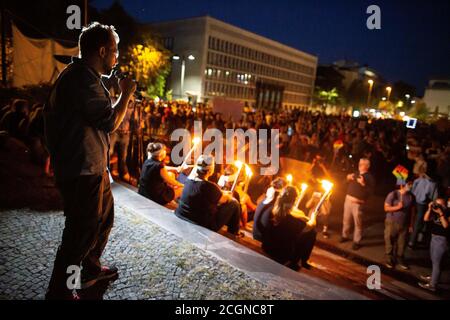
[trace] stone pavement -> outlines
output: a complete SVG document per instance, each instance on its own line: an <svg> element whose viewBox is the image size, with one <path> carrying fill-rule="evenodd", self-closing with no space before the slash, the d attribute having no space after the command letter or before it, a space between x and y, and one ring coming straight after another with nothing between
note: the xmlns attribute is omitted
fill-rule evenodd
<svg viewBox="0 0 450 320"><path fill-rule="evenodd" d="M113 190L116 200L116 218L109 242L104 253L104 263L118 265L121 277L107 288L104 299L295 299L360 299L365 297L347 290L336 287L325 281L297 273L220 235L177 218L169 211L115 183ZM38 212L27 209L0 211L0 299L43 299L49 278L55 253L62 233L64 219L61 212Z"/></svg>

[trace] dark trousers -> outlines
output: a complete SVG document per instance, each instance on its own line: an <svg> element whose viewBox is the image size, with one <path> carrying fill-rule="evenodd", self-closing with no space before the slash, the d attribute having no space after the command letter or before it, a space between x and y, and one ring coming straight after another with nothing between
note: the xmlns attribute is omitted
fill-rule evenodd
<svg viewBox="0 0 450 320"><path fill-rule="evenodd" d="M317 232L313 229L308 231L301 233L298 237L294 246L294 254L291 260L293 263L297 263L301 260L303 262L307 262L312 252L316 239Z"/></svg>
<svg viewBox="0 0 450 320"><path fill-rule="evenodd" d="M117 131L112 133L110 137L110 156L112 156L115 150L117 150L118 164L118 170L120 175L122 176L129 173L128 168L126 163L128 152L128 148L130 140L130 133L124 133Z"/></svg>
<svg viewBox="0 0 450 320"><path fill-rule="evenodd" d="M65 225L60 246L57 251L52 274L49 285L48 292L52 294L65 293L67 290L66 280L71 275L67 273L67 268L72 265L78 266L82 266L82 274L97 275L101 270L100 258L106 245L113 224L114 216L114 207L113 198L110 187L109 177L107 171L102 175L94 175L80 176L75 179L57 183L63 198L64 204Z"/></svg>
<svg viewBox="0 0 450 320"><path fill-rule="evenodd" d="M427 204L421 204L417 203L416 206L416 214L413 228L413 232L410 237L409 243L412 247L416 244L419 233L423 235L426 231L425 229L426 225L424 221L424 215L428 208Z"/></svg>
<svg viewBox="0 0 450 320"><path fill-rule="evenodd" d="M227 225L227 230L229 233L236 234L238 233L239 229L241 210L240 204L237 200L233 199L221 205L220 205L216 214L215 227L214 225L213 231L217 231L221 229L223 225Z"/></svg>
<svg viewBox="0 0 450 320"><path fill-rule="evenodd" d="M408 230L406 226L400 224L394 221L389 220L385 220L385 229L384 233L385 243L385 252L387 257L391 258L395 257L401 260L404 258L404 255Z"/></svg>

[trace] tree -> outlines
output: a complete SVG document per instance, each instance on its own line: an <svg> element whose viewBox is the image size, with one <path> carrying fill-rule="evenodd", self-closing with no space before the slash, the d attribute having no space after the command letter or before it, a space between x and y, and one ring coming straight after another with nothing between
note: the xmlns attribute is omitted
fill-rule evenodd
<svg viewBox="0 0 450 320"><path fill-rule="evenodd" d="M416 118L423 121L426 121L428 117L429 113L428 109L425 103L423 102L419 102L413 105L415 106L413 107L408 115L411 117Z"/></svg>
<svg viewBox="0 0 450 320"><path fill-rule="evenodd" d="M165 87L166 79L170 71L170 59L171 55L170 52L163 48L158 41L154 40L148 34L144 44L138 44L130 45L124 59L129 62L121 67L121 71L125 73L131 74L134 79L138 82L138 86L146 91L149 96L154 97L165 97Z"/></svg>

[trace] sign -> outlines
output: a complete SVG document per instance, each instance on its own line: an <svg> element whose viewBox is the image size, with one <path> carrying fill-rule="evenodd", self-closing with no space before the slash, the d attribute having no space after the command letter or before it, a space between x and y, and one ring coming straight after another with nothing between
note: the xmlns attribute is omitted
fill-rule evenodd
<svg viewBox="0 0 450 320"><path fill-rule="evenodd" d="M400 165L399 165L397 166L396 166L392 173L394 174L394 175L397 179L397 183L403 182L404 183L408 177L408 170L404 167Z"/></svg>
<svg viewBox="0 0 450 320"><path fill-rule="evenodd" d="M244 104L242 101L228 99L217 97L213 98L213 105L212 109L214 113L221 113L225 121L231 116L233 122L237 122L241 120Z"/></svg>

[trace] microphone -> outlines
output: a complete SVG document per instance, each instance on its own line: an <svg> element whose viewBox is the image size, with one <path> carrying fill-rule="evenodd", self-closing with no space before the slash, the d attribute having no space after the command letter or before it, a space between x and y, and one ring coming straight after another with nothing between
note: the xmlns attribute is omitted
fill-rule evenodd
<svg viewBox="0 0 450 320"><path fill-rule="evenodd" d="M123 73L120 69L120 65L117 64L113 69L112 76L116 77L119 80L121 80L128 77L129 75L130 74ZM136 103L137 102L141 102L143 97L142 98L142 94L137 90L133 95L134 95Z"/></svg>
<svg viewBox="0 0 450 320"><path fill-rule="evenodd" d="M112 75L118 79L120 80L127 77L128 75L124 73L120 70L120 66L117 64L113 69Z"/></svg>

